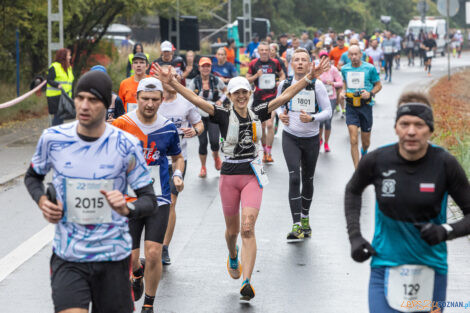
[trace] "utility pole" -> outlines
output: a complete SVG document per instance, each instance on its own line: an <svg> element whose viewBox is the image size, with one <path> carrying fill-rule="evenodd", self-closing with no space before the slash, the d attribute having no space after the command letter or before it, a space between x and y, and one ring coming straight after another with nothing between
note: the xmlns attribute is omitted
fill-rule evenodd
<svg viewBox="0 0 470 313"><path fill-rule="evenodd" d="M251 0L243 0L243 36L244 46L247 46L250 41L252 37L252 29L251 8Z"/></svg>
<svg viewBox="0 0 470 313"><path fill-rule="evenodd" d="M63 11L62 0L58 0L58 12L52 13L52 0L48 0L48 58L49 66L52 62L52 52L60 49L64 47L63 26ZM59 22L59 42L53 42L52 35L52 22Z"/></svg>

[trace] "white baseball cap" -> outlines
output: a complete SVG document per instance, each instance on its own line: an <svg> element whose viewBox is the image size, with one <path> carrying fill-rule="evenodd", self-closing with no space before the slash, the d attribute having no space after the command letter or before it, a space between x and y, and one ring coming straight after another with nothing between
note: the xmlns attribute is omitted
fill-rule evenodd
<svg viewBox="0 0 470 313"><path fill-rule="evenodd" d="M167 41L163 41L165 42L162 42L160 48L161 52L167 51L171 52L173 50L173 46L171 42Z"/></svg>
<svg viewBox="0 0 470 313"><path fill-rule="evenodd" d="M149 77L142 79L139 83L137 88L137 92L143 91L146 92L160 91L163 92L163 89L161 81L153 77Z"/></svg>
<svg viewBox="0 0 470 313"><path fill-rule="evenodd" d="M344 31L344 35L348 35L351 34L351 30L347 29Z"/></svg>
<svg viewBox="0 0 470 313"><path fill-rule="evenodd" d="M330 36L326 36L324 40L324 44L327 45L331 45L332 43L332 38Z"/></svg>
<svg viewBox="0 0 470 313"><path fill-rule="evenodd" d="M235 77L230 80L227 87L228 92L231 94L235 92L240 89L244 89L250 91L252 91L251 86L247 79L245 77L237 76L239 77Z"/></svg>

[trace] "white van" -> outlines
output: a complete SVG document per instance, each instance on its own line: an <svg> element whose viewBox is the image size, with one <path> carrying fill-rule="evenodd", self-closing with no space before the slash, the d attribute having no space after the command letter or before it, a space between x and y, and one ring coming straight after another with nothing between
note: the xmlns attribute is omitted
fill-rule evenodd
<svg viewBox="0 0 470 313"><path fill-rule="evenodd" d="M446 23L445 19L432 17L426 17L424 25L422 22L420 17L415 17L409 21L407 32L412 32L417 40L417 38L422 28L426 34L430 31L437 35L436 42L437 46L436 53L441 53L442 57L445 53L446 47Z"/></svg>

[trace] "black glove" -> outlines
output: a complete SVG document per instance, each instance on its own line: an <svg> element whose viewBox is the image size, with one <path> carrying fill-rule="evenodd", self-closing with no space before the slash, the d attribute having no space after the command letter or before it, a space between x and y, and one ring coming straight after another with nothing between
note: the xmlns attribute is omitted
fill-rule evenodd
<svg viewBox="0 0 470 313"><path fill-rule="evenodd" d="M368 241L364 239L361 235L359 235L350 238L351 248L351 256L355 262L363 262L367 260L370 256L375 255L376 255L376 251L375 250Z"/></svg>
<svg viewBox="0 0 470 313"><path fill-rule="evenodd" d="M415 223L414 226L419 230L420 230L421 237L424 241L430 245L435 245L440 243L446 240L447 238L447 231L442 225L438 225L431 223L422 224L418 223Z"/></svg>

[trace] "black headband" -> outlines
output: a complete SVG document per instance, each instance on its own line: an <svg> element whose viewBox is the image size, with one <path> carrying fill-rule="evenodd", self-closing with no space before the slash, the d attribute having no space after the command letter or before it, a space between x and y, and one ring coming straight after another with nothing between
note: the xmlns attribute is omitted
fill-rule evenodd
<svg viewBox="0 0 470 313"><path fill-rule="evenodd" d="M434 130L434 125L433 112L431 107L423 103L405 103L400 105L397 111L396 118L396 123L400 117L404 115L409 115L416 116L424 120L429 127L432 133Z"/></svg>

